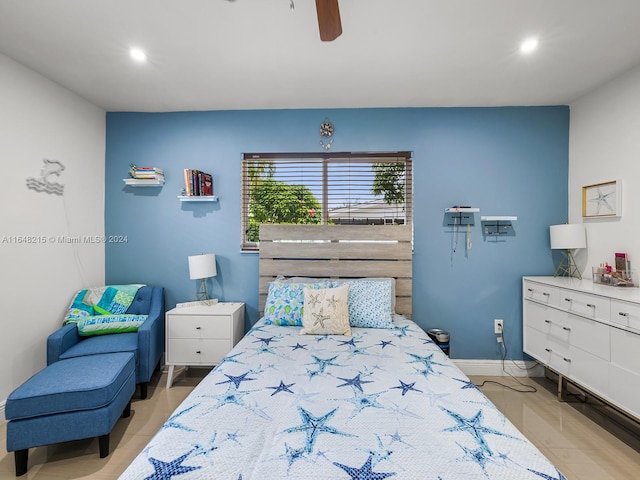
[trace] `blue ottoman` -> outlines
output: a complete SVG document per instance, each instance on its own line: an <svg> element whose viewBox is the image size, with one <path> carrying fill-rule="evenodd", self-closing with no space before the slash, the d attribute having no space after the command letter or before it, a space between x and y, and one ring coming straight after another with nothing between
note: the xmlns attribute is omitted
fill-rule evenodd
<svg viewBox="0 0 640 480"><path fill-rule="evenodd" d="M134 353L122 352L71 358L55 362L33 376L8 396L5 406L5 414L7 421L7 451L15 451L16 476L24 475L28 468L28 448L94 437L99 437L100 458L105 458L109 453L109 434L120 416L128 417L130 413L130 402L136 387Z"/></svg>

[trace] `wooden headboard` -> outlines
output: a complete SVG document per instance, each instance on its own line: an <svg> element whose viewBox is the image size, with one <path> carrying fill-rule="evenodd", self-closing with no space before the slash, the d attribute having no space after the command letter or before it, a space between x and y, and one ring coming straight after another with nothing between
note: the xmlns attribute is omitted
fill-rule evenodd
<svg viewBox="0 0 640 480"><path fill-rule="evenodd" d="M296 276L304 277L333 278L396 277L396 312L411 318L412 308L412 227L395 225L381 226L360 225L356 226L286 225L262 224L260 228L259 299L259 311L263 313L269 283L279 275L287 277Z"/></svg>

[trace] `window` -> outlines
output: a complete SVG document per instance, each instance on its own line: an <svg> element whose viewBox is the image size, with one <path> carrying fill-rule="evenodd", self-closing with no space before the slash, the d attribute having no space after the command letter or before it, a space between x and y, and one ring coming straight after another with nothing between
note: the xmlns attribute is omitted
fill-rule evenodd
<svg viewBox="0 0 640 480"><path fill-rule="evenodd" d="M241 221L243 250L257 250L259 242L259 224L264 223L312 224L364 224L368 225L407 224L412 223L412 161L410 152L358 153L325 152L321 153L292 153L274 154L252 153L244 154L242 166L242 216Z"/></svg>

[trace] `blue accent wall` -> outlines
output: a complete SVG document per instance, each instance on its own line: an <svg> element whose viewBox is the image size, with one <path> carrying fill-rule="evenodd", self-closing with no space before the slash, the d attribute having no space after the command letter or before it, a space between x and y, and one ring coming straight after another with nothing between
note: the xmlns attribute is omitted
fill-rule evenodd
<svg viewBox="0 0 640 480"><path fill-rule="evenodd" d="M451 333L451 357L462 359L500 359L502 352L493 333L493 319L503 319L510 359L522 359L521 276L554 274L554 266L549 246L548 225L567 221L569 108L565 106L543 107L339 109L329 110L214 111L158 113L111 113L107 114L105 228L107 236L126 236L126 242L106 244L106 281L113 284L135 282L165 286L167 307L192 299L197 284L189 279L187 256L200 253L216 253L218 275L208 281L210 293L221 300L246 302L247 326L258 321L258 255L240 252L240 178L243 152L321 152L319 124L327 117L336 126L332 151L412 151L414 160L414 200L413 319L424 328L440 327ZM212 172L218 202L190 203L178 201L185 167ZM134 188L123 185L130 163L164 168L167 181L163 188ZM443 209L456 204L480 207L470 231L471 249L466 249L467 228L458 228L456 253L456 234ZM482 235L481 215L517 215L510 234L498 237Z"/></svg>

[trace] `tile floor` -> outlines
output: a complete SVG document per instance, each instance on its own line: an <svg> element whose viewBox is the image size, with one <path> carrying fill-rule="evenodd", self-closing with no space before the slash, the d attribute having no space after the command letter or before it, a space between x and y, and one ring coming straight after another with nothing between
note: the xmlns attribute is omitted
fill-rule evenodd
<svg viewBox="0 0 640 480"><path fill-rule="evenodd" d="M640 426L623 427L602 413L604 409L595 402L581 403L561 403L557 401L554 382L547 379L522 379L537 389L537 393L518 393L494 383L486 383L480 388L530 440L571 480L636 480L640 478ZM182 401L207 370L192 369L178 377L171 390L165 390L166 374L157 373L150 384L148 400L133 399L131 417L120 419L111 434L111 454L103 459L99 459L97 440L93 439L31 449L29 453L29 471L21 479L36 480L64 480L76 479L115 480L129 463L144 447L165 420ZM5 449L6 423L0 426L0 479L15 478L13 453L8 454ZM516 381L508 377L471 377L478 386L486 379L518 387Z"/></svg>

